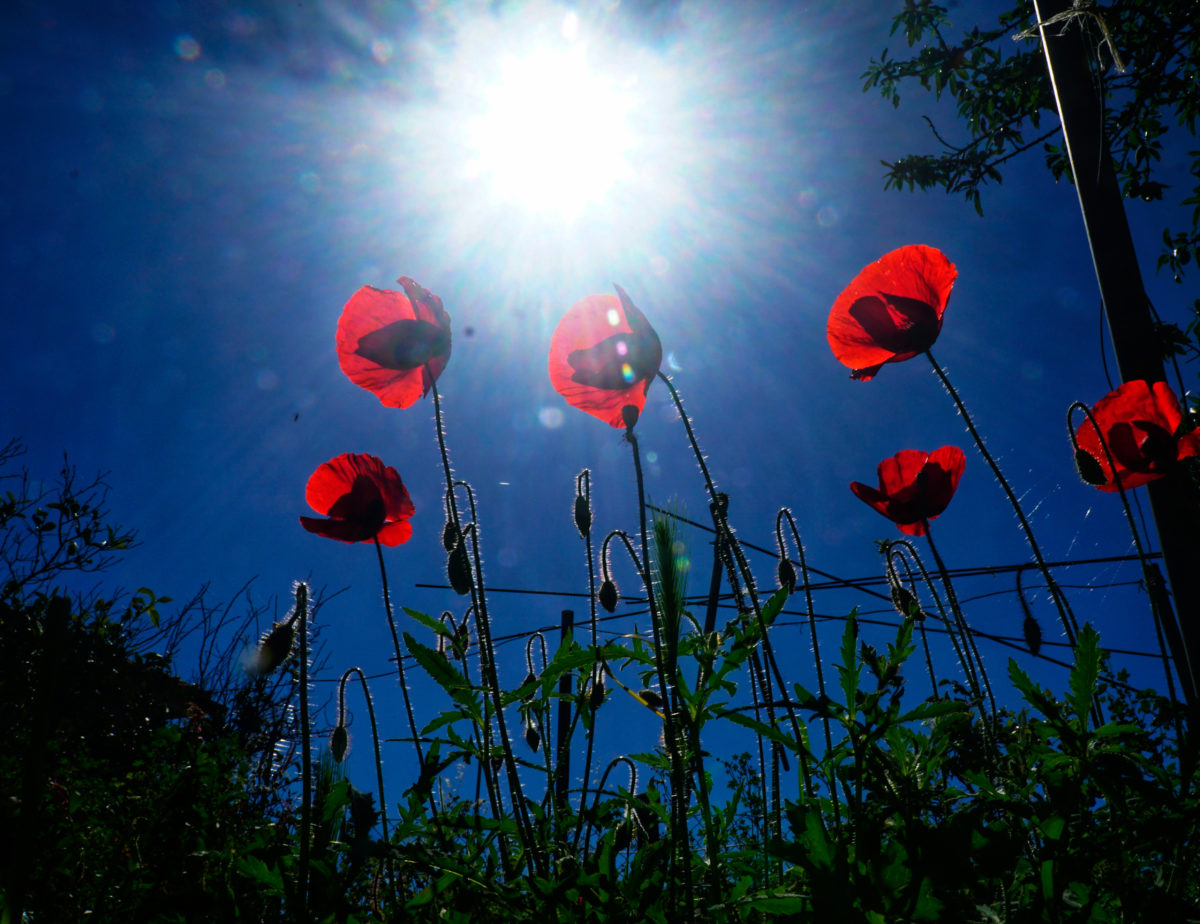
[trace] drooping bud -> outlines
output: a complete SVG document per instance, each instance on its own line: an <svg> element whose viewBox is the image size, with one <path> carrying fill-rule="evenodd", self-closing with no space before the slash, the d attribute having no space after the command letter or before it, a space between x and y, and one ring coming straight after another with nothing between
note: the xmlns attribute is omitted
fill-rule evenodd
<svg viewBox="0 0 1200 924"><path fill-rule="evenodd" d="M797 577L794 567L789 560L785 558L780 558L778 566L778 583L781 588L787 588L789 592L793 591L796 585Z"/></svg>
<svg viewBox="0 0 1200 924"><path fill-rule="evenodd" d="M1108 480L1100 463L1094 456L1082 449L1077 449L1075 453L1075 462L1077 471L1084 482L1093 486L1106 484Z"/></svg>
<svg viewBox="0 0 1200 924"><path fill-rule="evenodd" d="M272 672L282 665L292 653L295 640L295 631L293 625L290 621L275 624L261 642L250 665L246 668L250 673L264 675Z"/></svg>
<svg viewBox="0 0 1200 924"><path fill-rule="evenodd" d="M459 595L465 595L471 592L473 585L470 563L465 542L460 540L449 553L447 567L447 571L450 585Z"/></svg>
<svg viewBox="0 0 1200 924"><path fill-rule="evenodd" d="M618 600L618 592L615 584L610 578L602 583L598 593L598 599L602 607L608 612L614 612L617 606Z"/></svg>
<svg viewBox="0 0 1200 924"><path fill-rule="evenodd" d="M519 688L523 688L529 685L535 684L537 680L537 676L531 669L522 682ZM527 702L531 700L537 688L531 686L530 690L521 699Z"/></svg>
<svg viewBox="0 0 1200 924"><path fill-rule="evenodd" d="M535 754L538 750L540 745L540 736L535 726L531 723L526 726L524 735L526 743Z"/></svg>
<svg viewBox="0 0 1200 924"><path fill-rule="evenodd" d="M919 617L921 613L919 602L914 593L902 584L895 584L892 589L891 594L892 602L901 616L906 617Z"/></svg>
<svg viewBox="0 0 1200 924"><path fill-rule="evenodd" d="M574 522L582 538L586 539L590 533L592 521L592 512L587 500L582 494L578 494L575 499L574 504Z"/></svg>
<svg viewBox="0 0 1200 924"><path fill-rule="evenodd" d="M1035 656L1039 653L1042 642L1042 632L1038 623L1031 614L1027 613L1023 622L1023 633L1028 647L1031 653Z"/></svg>
<svg viewBox="0 0 1200 924"><path fill-rule="evenodd" d="M592 686L589 696L589 707L593 713L603 704L606 692L603 677L598 677Z"/></svg>
<svg viewBox="0 0 1200 924"><path fill-rule="evenodd" d="M335 762L340 764L344 761L348 748L348 735L346 727L340 724L333 729L330 741L330 752Z"/></svg>
<svg viewBox="0 0 1200 924"><path fill-rule="evenodd" d="M638 697L644 701L646 705L653 709L657 710L661 708L662 704L662 700L658 693L647 688L638 691Z"/></svg>
<svg viewBox="0 0 1200 924"><path fill-rule="evenodd" d="M459 542L461 538L461 531L453 520L448 520L443 530L442 543L444 548L447 552L452 551Z"/></svg>

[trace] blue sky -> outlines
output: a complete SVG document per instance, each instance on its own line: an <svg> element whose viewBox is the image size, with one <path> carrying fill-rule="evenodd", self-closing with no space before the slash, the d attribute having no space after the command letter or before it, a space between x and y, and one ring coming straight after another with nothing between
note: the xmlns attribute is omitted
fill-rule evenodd
<svg viewBox="0 0 1200 924"><path fill-rule="evenodd" d="M769 547L777 508L794 510L814 566L847 578L880 573L874 540L900 534L848 491L850 480L874 483L877 462L901 449L961 445L968 462L957 496L934 530L951 568L1021 563L1030 558L1015 520L926 362L887 366L872 383L852 382L827 348L823 326L833 299L863 265L908 242L940 247L960 270L935 354L948 371L1021 499L1049 560L1125 555L1133 550L1116 500L1079 483L1062 422L1071 400L1094 401L1108 391L1098 297L1073 188L1053 181L1035 152L1009 166L1004 183L985 194L986 218L946 195L884 193L880 160L932 147L923 113L960 138L948 110L915 94L899 109L860 90L867 61L886 45L894 4L693 2L649 12L603 2L579 4L573 32L558 4L160 3L142 5L16 2L0 32L0 112L8 139L0 152L0 281L9 329L0 371L4 432L24 439L33 473L52 478L65 451L82 472L108 471L114 520L137 528L143 543L105 578L107 586L148 586L182 601L207 582L213 599L227 599L251 577L255 599L286 598L297 577L342 594L321 613L330 677L355 663L372 675L388 670L374 550L323 540L300 529L306 479L317 465L342 452L371 452L399 470L417 506L412 542L386 553L395 602L423 611L462 610L460 597L414 585L443 583L441 474L429 402L390 411L339 373L333 335L342 305L361 284L389 287L406 274L441 296L453 320L454 352L440 383L453 464L479 496L487 580L496 588L584 591L587 563L570 519L575 474L591 468L597 529L637 527L631 463L620 432L566 406L546 378L546 353L556 320L579 298L622 284L654 326L741 538ZM469 129L498 55L579 48L599 75L624 93L630 139L625 172L602 194L565 215L506 196ZM1126 586L1140 575L1132 563L1063 570L1076 613L1116 646L1152 650L1148 606ZM639 429L652 501L678 501L695 520L707 519L703 487L664 388L653 386ZM1183 317L1183 289L1152 271L1167 205L1129 204L1149 293L1166 320ZM968 616L980 629L1020 636L1011 575L965 582ZM556 625L563 599L497 593L492 602L496 636ZM879 605L855 592L822 592L816 609L832 617ZM775 644L789 647L794 681L812 683L809 651L799 630ZM708 588L707 535L691 530L695 594ZM956 26L985 21L1008 5L982 4L954 10ZM1046 594L1034 591L1034 611L1050 641L1060 637ZM524 675L520 644L503 648L501 670L512 685ZM1010 651L985 644L983 655L999 678ZM1062 673L1025 660L1040 677L1061 686ZM1138 658L1129 663L1159 685L1157 669ZM760 557L759 581L770 585L775 565ZM1167 169L1184 169L1182 151L1167 150Z"/></svg>

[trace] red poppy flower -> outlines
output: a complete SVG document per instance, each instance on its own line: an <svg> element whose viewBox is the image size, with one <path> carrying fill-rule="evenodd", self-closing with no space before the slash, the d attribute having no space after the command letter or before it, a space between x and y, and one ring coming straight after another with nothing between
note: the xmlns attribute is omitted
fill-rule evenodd
<svg viewBox="0 0 1200 924"><path fill-rule="evenodd" d="M879 490L854 481L850 486L855 495L898 525L902 533L922 537L927 531L927 521L936 517L946 509L956 489L965 466L965 455L955 446L945 446L930 453L905 449L878 464Z"/></svg>
<svg viewBox="0 0 1200 924"><path fill-rule="evenodd" d="M446 366L451 352L450 319L439 298L406 276L397 280L404 290L400 292L365 286L359 289L346 304L338 324L336 342L340 367L352 382L375 393L386 407L407 408L425 395Z"/></svg>
<svg viewBox="0 0 1200 924"><path fill-rule="evenodd" d="M376 539L385 546L397 546L411 538L412 528L408 521L416 510L397 471L370 454L347 454L338 456L317 468L307 482L306 499L310 506L328 519L299 517L302 526L312 533L350 543Z"/></svg>
<svg viewBox="0 0 1200 924"><path fill-rule="evenodd" d="M1184 416L1176 396L1165 382L1148 383L1143 380L1131 380L1098 401L1092 412L1096 425L1086 419L1076 433L1079 448L1097 461L1105 481L1096 485L1101 490L1115 493L1121 487L1129 489L1143 485L1162 477L1172 465L1181 459L1200 455L1200 431L1177 435ZM1111 466L1100 441L1101 433L1116 466Z"/></svg>
<svg viewBox="0 0 1200 924"><path fill-rule="evenodd" d="M549 356L549 373L554 388L573 406L597 417L618 428L625 427L627 412L634 421L643 409L648 388L661 366L662 350L658 335L621 287L615 286L618 295L591 295L573 305L559 323L552 338Z"/></svg>
<svg viewBox="0 0 1200 924"><path fill-rule="evenodd" d="M927 245L908 245L893 251L863 269L838 297L831 310L827 325L827 337L835 357L852 370L852 379L871 380L884 363L903 361L928 350L940 334L943 317L957 273L956 268L941 251Z"/></svg>

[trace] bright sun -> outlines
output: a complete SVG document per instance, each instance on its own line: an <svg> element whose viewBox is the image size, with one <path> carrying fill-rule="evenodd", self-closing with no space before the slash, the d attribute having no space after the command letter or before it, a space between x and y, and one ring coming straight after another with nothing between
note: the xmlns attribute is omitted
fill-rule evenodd
<svg viewBox="0 0 1200 924"><path fill-rule="evenodd" d="M630 173L627 154L633 144L626 118L631 102L626 91L588 68L584 47L563 51L541 51L499 60L495 79L481 92L481 112L468 123L468 136L472 151L472 172L489 178L494 193L503 200L537 211L556 212L572 218L587 206L601 201L614 183Z"/></svg>

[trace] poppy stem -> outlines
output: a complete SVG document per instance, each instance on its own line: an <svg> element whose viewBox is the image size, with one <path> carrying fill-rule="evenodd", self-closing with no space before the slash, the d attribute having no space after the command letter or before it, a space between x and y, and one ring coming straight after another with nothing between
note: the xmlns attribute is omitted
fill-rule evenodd
<svg viewBox="0 0 1200 924"><path fill-rule="evenodd" d="M778 664L762 613L755 581L741 546L731 529L728 518L728 496L717 492L678 391L668 377L660 371L656 374L664 383L682 420L688 439L705 482L719 548L726 557L727 574L733 589L737 586L736 574L740 572L757 623L766 662L781 692L787 689ZM800 724L790 697L784 696L783 703L797 743L797 754L807 793L811 795L812 786L807 753L802 743L805 739L800 730ZM768 708L773 711L770 683L762 685ZM777 832L781 827L781 818L777 815L771 820Z"/></svg>
<svg viewBox="0 0 1200 924"><path fill-rule="evenodd" d="M655 647L655 664L663 702L664 734L670 765L671 787L671 842L676 876L682 875L684 888L685 920L692 920L693 902L689 835L687 827L687 770L680 752L680 738L676 724L683 716L679 703L673 655L678 639L664 639L662 619L651 579L644 482L639 445L633 426L627 426L625 436L631 447L635 470L640 528L640 576L647 595Z"/></svg>
<svg viewBox="0 0 1200 924"><path fill-rule="evenodd" d="M302 792L300 828L299 885L300 921L309 922L309 879L311 840L312 786L311 743L308 685L309 631L307 585L301 582L296 585L295 596L295 606L299 627L299 699L300 703Z"/></svg>
<svg viewBox="0 0 1200 924"><path fill-rule="evenodd" d="M405 675L403 655L392 608L388 582L381 544L377 535L374 539L381 574L382 592L386 615L393 643L399 683L410 731L418 759L418 774L423 774L425 770L425 760L420 741ZM436 818L436 810L431 792L431 808Z"/></svg>
<svg viewBox="0 0 1200 924"><path fill-rule="evenodd" d="M925 537L938 569L954 619L967 651L963 666L967 668L968 677L974 676L974 692L977 697L985 693L990 706L991 717L994 721L998 714L995 698L983 662L973 638L973 634L967 623L963 614L947 568L933 540L932 531L929 522L925 520ZM983 686L982 692L979 687L980 680Z"/></svg>
<svg viewBox="0 0 1200 924"><path fill-rule="evenodd" d="M1077 644L1078 624L1066 598L1050 571L1038 545L1031 527L1016 496L975 426L970 415L956 390L941 367L934 358L931 351L925 353L934 371L954 402L978 449L990 467L1014 511L1057 608L1068 643L1074 648Z"/></svg>
<svg viewBox="0 0 1200 924"><path fill-rule="evenodd" d="M1168 690L1172 701L1178 701L1172 670L1167 638L1164 634L1164 626L1174 629L1173 614L1160 612L1159 597L1153 590L1162 580L1161 573L1152 574L1152 565L1147 557L1125 488L1122 484L1118 469L1103 431L1089 408L1081 402L1076 401L1067 410L1067 423L1070 439L1077 458L1081 450L1072 421L1072 414L1077 409L1081 410L1091 424L1107 461L1119 494L1141 568L1146 590L1150 598L1151 610ZM1186 658L1186 653L1181 640L1176 640L1177 657ZM1177 737L1182 735L1182 728L1177 724ZM1183 674L1182 666L1176 661L1178 671Z"/></svg>
<svg viewBox="0 0 1200 924"><path fill-rule="evenodd" d="M595 566L593 558L590 470L584 468L576 478L576 506L575 513L576 525L585 543L588 571L588 584L591 644L594 652L598 645L598 635ZM591 698L602 677L602 671L597 661L589 672L587 682L591 685L584 691L588 697L582 701L581 708L592 710L592 724L590 733L586 737L586 747L579 812L575 831L574 844L577 852L583 830L584 814L589 787L596 735L595 713L599 707L599 702L593 704ZM581 502L586 514L581 513Z"/></svg>
<svg viewBox="0 0 1200 924"><path fill-rule="evenodd" d="M472 502L472 534L473 572L470 589L479 637L480 659L484 683L490 696L510 792L511 800L521 843L528 860L531 873L543 876L548 875L544 857L535 838L507 730L487 611L477 524ZM466 542L455 495L455 484L445 438L442 410L436 382L430 384L435 412L435 427L444 471L448 505L459 536L458 543ZM505 850L505 870L512 868ZM483 758L490 763L490 753Z"/></svg>

